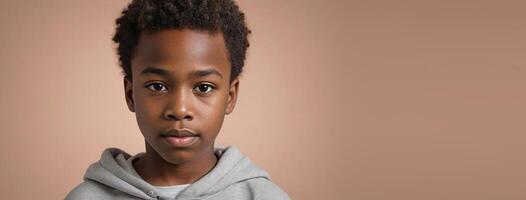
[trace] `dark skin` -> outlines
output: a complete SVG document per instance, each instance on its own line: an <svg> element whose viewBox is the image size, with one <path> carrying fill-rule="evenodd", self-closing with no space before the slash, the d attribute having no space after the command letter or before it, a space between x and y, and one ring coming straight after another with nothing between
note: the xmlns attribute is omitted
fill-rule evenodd
<svg viewBox="0 0 526 200"><path fill-rule="evenodd" d="M171 29L158 32L142 33L132 59L132 80L124 79L125 96L128 107L131 112L135 112L138 125L145 139L146 154L134 163L134 168L145 181L156 186L167 186L193 183L213 169L218 160L213 151L215 139L221 129L225 115L230 114L234 109L238 93L239 79L230 80L231 66L222 34L184 29ZM181 129L188 128L198 133L198 139L192 146L182 148L169 145L161 134L171 129Z"/></svg>

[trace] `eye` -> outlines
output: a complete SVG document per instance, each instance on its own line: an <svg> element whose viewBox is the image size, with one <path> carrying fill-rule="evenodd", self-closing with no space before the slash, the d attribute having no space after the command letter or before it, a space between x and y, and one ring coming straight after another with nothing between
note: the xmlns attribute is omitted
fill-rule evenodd
<svg viewBox="0 0 526 200"><path fill-rule="evenodd" d="M162 92L167 90L166 86L164 84L156 82L157 83L152 83L147 85L146 87L151 90L157 92Z"/></svg>
<svg viewBox="0 0 526 200"><path fill-rule="evenodd" d="M208 93L212 91L214 88L215 90L214 86L213 86L209 84L200 84L194 88L195 91L199 93Z"/></svg>

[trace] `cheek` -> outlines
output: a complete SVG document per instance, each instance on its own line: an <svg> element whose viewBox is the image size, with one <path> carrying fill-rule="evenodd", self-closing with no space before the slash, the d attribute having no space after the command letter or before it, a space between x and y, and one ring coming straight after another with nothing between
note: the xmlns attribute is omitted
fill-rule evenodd
<svg viewBox="0 0 526 200"><path fill-rule="evenodd" d="M155 127L152 127L156 120L160 119L160 108L161 104L150 101L148 99L140 97L136 99L136 106L135 104L136 112L136 116L139 128L144 132L142 133L147 133L151 131Z"/></svg>
<svg viewBox="0 0 526 200"><path fill-rule="evenodd" d="M224 116L225 116L226 100L223 95L221 95L216 98L213 98L201 101L199 105L195 108L197 112L198 110L199 115L197 120L201 121L201 120L207 124L208 128L214 129L215 130L220 128L222 124Z"/></svg>

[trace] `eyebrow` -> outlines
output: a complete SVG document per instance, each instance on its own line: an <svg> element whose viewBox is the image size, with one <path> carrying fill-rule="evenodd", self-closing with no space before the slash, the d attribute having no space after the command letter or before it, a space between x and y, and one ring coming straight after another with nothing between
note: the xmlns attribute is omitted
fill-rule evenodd
<svg viewBox="0 0 526 200"><path fill-rule="evenodd" d="M193 72L192 76L198 77L202 77L215 74L216 75L220 77L221 78L223 78L223 76L216 70L212 68L210 68L208 69L202 70L198 70Z"/></svg>
<svg viewBox="0 0 526 200"><path fill-rule="evenodd" d="M192 71L192 76L195 77L202 77L211 75L215 75L214 74L220 77L221 78L223 78L222 74L217 71L216 69L210 68L209 69L201 70L197 70L193 72ZM162 76L165 76L171 73L167 70L161 68L151 67L146 67L145 69L141 71L142 76L143 75L148 74L154 74Z"/></svg>
<svg viewBox="0 0 526 200"><path fill-rule="evenodd" d="M152 67L146 67L145 69L141 71L142 76L143 75L148 74L154 74L164 76L170 73L166 70L160 68Z"/></svg>

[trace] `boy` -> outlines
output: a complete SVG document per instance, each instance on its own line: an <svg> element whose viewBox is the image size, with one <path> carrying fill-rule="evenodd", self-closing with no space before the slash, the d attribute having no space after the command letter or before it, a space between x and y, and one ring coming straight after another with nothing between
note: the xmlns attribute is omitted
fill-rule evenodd
<svg viewBox="0 0 526 200"><path fill-rule="evenodd" d="M290 199L286 193L271 181L268 173L254 164L234 146L223 148L214 147L214 141L221 128L224 116L233 111L238 95L239 79L244 63L246 51L249 45L247 38L250 31L246 26L244 15L232 0L134 0L122 11L122 15L116 20L117 30L112 40L118 44L118 54L124 77L125 98L130 111L135 113L139 128L145 139L146 151L132 156L117 148L108 148L104 150L99 161L89 166L84 177L84 181L67 195L66 199L196 199Z"/></svg>

